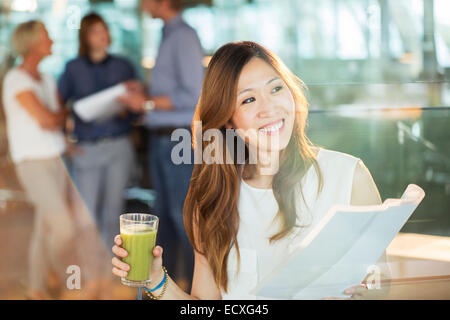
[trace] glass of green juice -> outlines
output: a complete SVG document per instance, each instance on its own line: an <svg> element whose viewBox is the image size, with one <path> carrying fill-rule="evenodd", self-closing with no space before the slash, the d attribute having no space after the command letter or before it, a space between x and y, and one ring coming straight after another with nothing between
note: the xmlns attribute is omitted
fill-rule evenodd
<svg viewBox="0 0 450 320"><path fill-rule="evenodd" d="M128 252L128 256L121 259L126 263L131 266L127 276L121 278L121 283L128 286L135 287L141 287L149 285L151 281L150 276L150 272L153 260L153 250L155 246L159 219L155 215L139 213L129 213L120 215L120 233L122 240L122 247Z"/></svg>

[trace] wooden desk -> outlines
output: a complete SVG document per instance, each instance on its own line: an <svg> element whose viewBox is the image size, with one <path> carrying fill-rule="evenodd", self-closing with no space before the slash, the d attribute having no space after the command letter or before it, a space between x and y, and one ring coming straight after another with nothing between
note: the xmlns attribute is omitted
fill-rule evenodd
<svg viewBox="0 0 450 320"><path fill-rule="evenodd" d="M435 236L429 235L399 233L386 250L388 262L392 272L391 289L387 299L450 299L450 237Z"/></svg>

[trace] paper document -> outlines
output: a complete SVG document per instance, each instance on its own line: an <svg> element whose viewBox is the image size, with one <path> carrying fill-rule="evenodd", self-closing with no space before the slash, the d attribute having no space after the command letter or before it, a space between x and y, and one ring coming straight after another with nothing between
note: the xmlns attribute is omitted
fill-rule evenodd
<svg viewBox="0 0 450 320"><path fill-rule="evenodd" d="M125 108L116 99L127 92L126 88L124 84L119 84L83 98L74 103L74 111L84 122L97 121L103 121L114 116Z"/></svg>
<svg viewBox="0 0 450 320"><path fill-rule="evenodd" d="M253 289L252 294L268 298L287 299L320 299L327 296L346 297L342 292L348 287L359 284L367 274L377 270L377 261L425 196L424 191L416 185L410 184L400 199L387 199L382 205L370 206L334 206L317 225L313 227L306 237L297 244L293 252Z"/></svg>

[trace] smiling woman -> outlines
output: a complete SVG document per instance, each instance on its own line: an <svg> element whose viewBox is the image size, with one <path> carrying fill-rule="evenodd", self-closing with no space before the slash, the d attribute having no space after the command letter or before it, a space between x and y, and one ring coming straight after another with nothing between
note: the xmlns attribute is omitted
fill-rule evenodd
<svg viewBox="0 0 450 320"><path fill-rule="evenodd" d="M184 207L184 222L187 233L195 251L195 269L191 295L182 292L171 279L163 299L256 299L250 293L260 279L268 274L285 257L294 241L307 235L334 204L380 204L380 197L368 170L359 159L349 155L316 147L311 144L304 133L308 111L302 81L293 74L274 53L253 42L233 42L223 46L213 56L204 77L201 97L197 106L193 124L194 148L221 150L222 161L196 163ZM236 156L238 144L225 139L229 130L236 131L236 139L244 142L246 161L227 161L226 157L231 154ZM155 258L152 268L152 279L163 279L162 264L162 247L157 247L154 251ZM130 267L115 257L113 274L125 276ZM128 254L121 248L122 240L117 236L113 252L121 258ZM216 139L205 139L197 130L218 132ZM351 295L365 295L364 289L351 287L347 292ZM257 150L258 156L256 163L251 162L251 149Z"/></svg>
<svg viewBox="0 0 450 320"><path fill-rule="evenodd" d="M279 209L280 229L267 237L275 240L283 238L293 227L296 218L295 199L301 195L297 193L295 188L308 168L312 165L320 180L320 173L313 150L304 133L307 114L307 103L302 90L302 82L290 72L279 58L268 50L252 42L226 44L216 52L206 73L201 98L197 107L195 119L201 121L205 130L211 128L224 129L234 128L238 133L242 131L256 133L242 137L249 149L256 146L261 162L269 162L272 167L278 168L276 174L261 174L261 164L243 166L238 164L222 165L197 165L194 170L189 191L185 205L185 226L193 242L193 223L199 222L201 241L195 243L197 251L205 253L210 264L214 264L214 276L219 286L226 290L228 281L227 262L232 246L235 246L238 257L240 245L237 240L240 214L238 207L239 186L241 179L261 188L273 187L273 195L277 200ZM214 183L209 177L220 177L220 183ZM267 142L273 138L277 143ZM222 225L219 221L226 221Z"/></svg>

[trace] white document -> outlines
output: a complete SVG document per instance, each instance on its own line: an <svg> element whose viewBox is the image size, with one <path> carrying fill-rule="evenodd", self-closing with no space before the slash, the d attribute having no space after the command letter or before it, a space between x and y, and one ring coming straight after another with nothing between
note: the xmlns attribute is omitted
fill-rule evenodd
<svg viewBox="0 0 450 320"><path fill-rule="evenodd" d="M124 84L119 84L83 98L74 103L74 110L79 117L85 122L96 121L103 121L114 116L125 108L116 99L127 92L126 88Z"/></svg>
<svg viewBox="0 0 450 320"><path fill-rule="evenodd" d="M400 199L387 199L382 205L372 206L334 206L305 238L296 245L296 249L253 289L252 294L263 297L281 299L320 299L327 296L340 297L349 297L342 293L348 287L359 284L368 274L377 269L377 261L425 196L424 191L416 185L410 184Z"/></svg>

